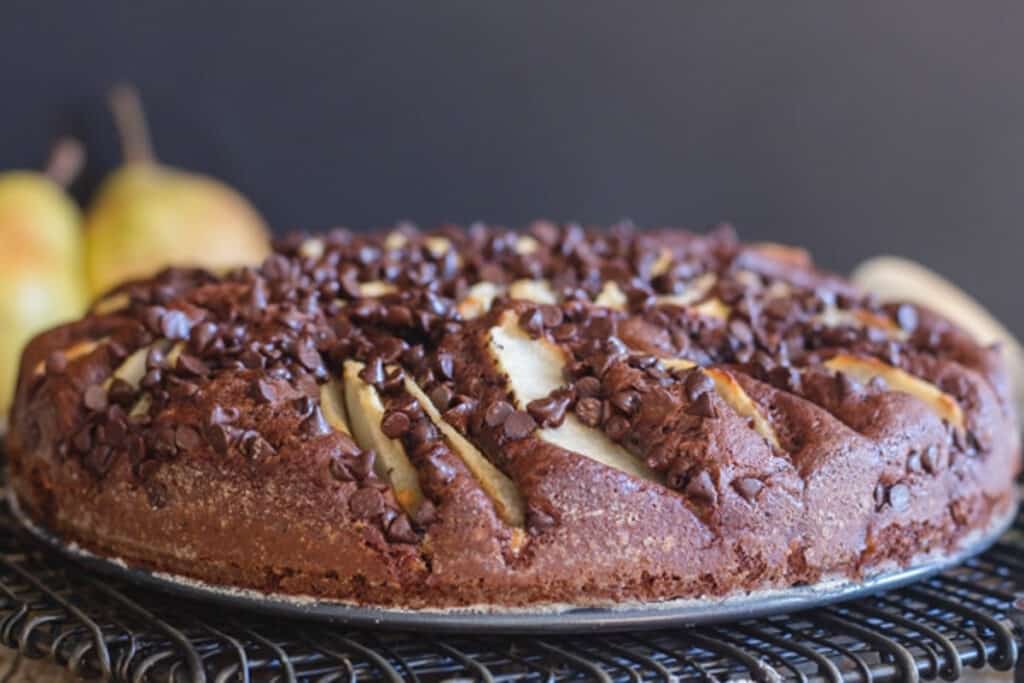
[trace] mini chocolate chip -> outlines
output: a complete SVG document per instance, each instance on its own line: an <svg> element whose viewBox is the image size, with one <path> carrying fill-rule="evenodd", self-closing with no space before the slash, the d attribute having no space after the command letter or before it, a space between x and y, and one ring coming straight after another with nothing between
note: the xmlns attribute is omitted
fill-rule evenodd
<svg viewBox="0 0 1024 683"><path fill-rule="evenodd" d="M445 384L441 383L431 390L429 396L432 403L439 411L446 411L450 405L453 395L453 391Z"/></svg>
<svg viewBox="0 0 1024 683"><path fill-rule="evenodd" d="M526 515L526 524L531 533L537 534L555 526L556 520L548 513L536 507L532 506L528 508Z"/></svg>
<svg viewBox="0 0 1024 683"><path fill-rule="evenodd" d="M617 442L622 440L627 434L630 428L630 423L626 418L620 415L613 415L605 424L604 429L609 438Z"/></svg>
<svg viewBox="0 0 1024 683"><path fill-rule="evenodd" d="M303 434L308 437L312 437L324 435L332 433L333 429L327 421L319 405L314 404L308 415L299 426Z"/></svg>
<svg viewBox="0 0 1024 683"><path fill-rule="evenodd" d="M528 413L523 411L515 411L504 420L503 430L505 437L511 440L520 440L530 435L536 429L537 424L533 417Z"/></svg>
<svg viewBox="0 0 1024 683"><path fill-rule="evenodd" d="M401 514L396 517L389 525L387 531L388 540L397 543L401 543L412 544L417 542L418 538L416 534L413 530L407 515Z"/></svg>
<svg viewBox="0 0 1024 683"><path fill-rule="evenodd" d="M580 421L586 425L591 427L595 427L600 424L602 413L602 404L599 399L591 397L587 397L578 400L575 406L575 412Z"/></svg>
<svg viewBox="0 0 1024 683"><path fill-rule="evenodd" d="M353 493L349 499L349 508L356 517L367 520L381 514L384 510L384 500L382 494L374 488L366 487L358 490Z"/></svg>
<svg viewBox="0 0 1024 683"><path fill-rule="evenodd" d="M108 397L111 402L125 407L133 402L136 394L136 390L134 386L125 380L115 377L111 383L108 392Z"/></svg>
<svg viewBox="0 0 1024 683"><path fill-rule="evenodd" d="M627 415L633 415L639 407L640 403L640 395L637 391L631 390L624 390L617 392L611 396L610 401L614 406Z"/></svg>
<svg viewBox="0 0 1024 683"><path fill-rule="evenodd" d="M491 404L486 410L484 418L488 427L497 427L503 424L514 411L513 406L506 401L498 400Z"/></svg>
<svg viewBox="0 0 1024 683"><path fill-rule="evenodd" d="M883 484L879 483L875 487L873 491L873 498L876 509L880 509L886 502L886 490Z"/></svg>
<svg viewBox="0 0 1024 683"><path fill-rule="evenodd" d="M50 353L46 358L45 367L47 374L60 374L66 371L68 364L67 356L62 352L58 350Z"/></svg>
<svg viewBox="0 0 1024 683"><path fill-rule="evenodd" d="M341 482L348 482L355 481L355 477L345 462L339 458L334 458L329 463L329 471L334 479Z"/></svg>
<svg viewBox="0 0 1024 683"><path fill-rule="evenodd" d="M191 323L187 316L182 311L174 310L168 310L162 317L160 321L160 330L165 338L170 339L178 339L185 340L189 338L191 327Z"/></svg>
<svg viewBox="0 0 1024 683"><path fill-rule="evenodd" d="M255 386L257 397L258 398L267 403L274 403L278 398L278 390L274 383L268 380L263 379L259 379Z"/></svg>
<svg viewBox="0 0 1024 683"><path fill-rule="evenodd" d="M900 304L896 311L896 320L900 327L906 332L913 332L916 328L918 324L918 318L916 309L912 306L908 304Z"/></svg>
<svg viewBox="0 0 1024 683"><path fill-rule="evenodd" d="M381 424L381 430L389 438L395 439L399 438L409 431L411 424L409 417L406 413L399 411L389 411L384 417Z"/></svg>
<svg viewBox="0 0 1024 683"><path fill-rule="evenodd" d="M890 487L888 491L888 501L895 511L901 512L910 507L910 490L907 485L900 483Z"/></svg>
<svg viewBox="0 0 1024 683"><path fill-rule="evenodd" d="M543 316L538 308L531 308L524 312L519 318L519 326L533 337L540 335L544 328Z"/></svg>
<svg viewBox="0 0 1024 683"><path fill-rule="evenodd" d="M207 439L214 450L221 454L226 454L230 446L231 436L229 429L221 424L214 424L206 430Z"/></svg>
<svg viewBox="0 0 1024 683"><path fill-rule="evenodd" d="M209 424L229 424L238 420L240 416L240 410L233 406L225 408L219 404L215 404L211 410L208 419Z"/></svg>
<svg viewBox="0 0 1024 683"><path fill-rule="evenodd" d="M94 412L103 412L108 406L108 391L101 385L91 385L85 392L83 399L85 407Z"/></svg>
<svg viewBox="0 0 1024 683"><path fill-rule="evenodd" d="M563 322L564 316L563 312L559 307L551 305L542 305L539 309L541 313L543 321L543 325L548 328L555 328Z"/></svg>
<svg viewBox="0 0 1024 683"><path fill-rule="evenodd" d="M191 331L189 339L190 346L195 353L201 354L208 349L216 337L218 329L215 323L207 321L195 326Z"/></svg>
<svg viewBox="0 0 1024 683"><path fill-rule="evenodd" d="M350 469L355 475L359 481L363 481L370 476L374 466L376 455L373 450L362 450L354 457L349 464Z"/></svg>
<svg viewBox="0 0 1024 683"><path fill-rule="evenodd" d="M696 401L699 396L714 389L714 382L709 376L699 369L696 369L689 372L684 381L684 388L690 401Z"/></svg>
<svg viewBox="0 0 1024 683"><path fill-rule="evenodd" d="M760 480L756 478L742 478L733 482L734 487L739 494L748 502L753 502L764 487L764 483Z"/></svg>
<svg viewBox="0 0 1024 683"><path fill-rule="evenodd" d="M452 379L454 376L454 358L452 354L448 353L439 353L436 360L436 367L441 377L445 379Z"/></svg>
<svg viewBox="0 0 1024 683"><path fill-rule="evenodd" d="M312 340L307 339L297 346L296 354L300 363L307 369L312 372L316 372L323 368L323 360Z"/></svg>
<svg viewBox="0 0 1024 683"><path fill-rule="evenodd" d="M200 359L190 354L182 353L177 360L176 368L180 371L189 375L197 377L205 377L209 372L209 368Z"/></svg>
<svg viewBox="0 0 1024 683"><path fill-rule="evenodd" d="M687 484L684 491L686 495L699 501L704 503L713 504L717 503L717 491L710 475L706 470L701 470L697 475L692 477Z"/></svg>
<svg viewBox="0 0 1024 683"><path fill-rule="evenodd" d="M92 449L86 454L84 462L95 474L101 477L107 474L116 459L117 452L106 445L98 445Z"/></svg>
<svg viewBox="0 0 1024 683"><path fill-rule="evenodd" d="M601 392L601 383L599 379L593 376L585 376L576 381L574 386L577 396L581 398L586 398L599 396Z"/></svg>
<svg viewBox="0 0 1024 683"><path fill-rule="evenodd" d="M941 467L941 454L939 449L936 445L932 444L925 449L921 455L921 463L924 470L930 474L936 474Z"/></svg>
<svg viewBox="0 0 1024 683"><path fill-rule="evenodd" d="M185 451L191 451L197 449L202 441L199 434L193 427L186 425L180 425L175 432L175 442L178 448Z"/></svg>
<svg viewBox="0 0 1024 683"><path fill-rule="evenodd" d="M367 363L365 365L358 375L363 381L376 387L383 383L387 378L382 361L378 356Z"/></svg>
<svg viewBox="0 0 1024 683"><path fill-rule="evenodd" d="M426 528L436 520L437 516L437 509L433 502L428 499L424 499L420 504L413 517L413 521L418 528Z"/></svg>
<svg viewBox="0 0 1024 683"><path fill-rule="evenodd" d="M541 425L547 427L554 427L559 425L563 422L566 410L570 402L570 397L566 396L550 396L532 401L527 405L527 409L531 416Z"/></svg>
<svg viewBox="0 0 1024 683"><path fill-rule="evenodd" d="M84 453L90 450L93 442L91 434L92 431L89 425L85 425L80 431L76 433L72 440L72 444L77 451Z"/></svg>
<svg viewBox="0 0 1024 683"><path fill-rule="evenodd" d="M260 434L254 431L248 431L243 435L241 446L243 453L253 460L264 460L272 457L277 453L272 445Z"/></svg>
<svg viewBox="0 0 1024 683"><path fill-rule="evenodd" d="M917 450L911 450L908 455L906 466L909 473L917 473L922 471L922 459Z"/></svg>
<svg viewBox="0 0 1024 683"><path fill-rule="evenodd" d="M700 393L697 399L687 406L686 412L691 415L703 418L714 419L718 417L718 413L712 400L710 392Z"/></svg>

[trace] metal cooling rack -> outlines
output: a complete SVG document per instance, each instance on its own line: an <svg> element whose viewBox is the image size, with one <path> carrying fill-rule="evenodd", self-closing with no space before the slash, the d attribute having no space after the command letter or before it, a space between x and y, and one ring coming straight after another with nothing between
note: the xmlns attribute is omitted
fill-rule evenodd
<svg viewBox="0 0 1024 683"><path fill-rule="evenodd" d="M15 648L29 658L48 658L82 676L136 683L300 681L322 683L341 681L663 681L716 680L882 681L959 678L965 667L1012 669L1019 651L1010 619L1024 613L1013 608L1016 593L1024 590L1024 516L1018 516L1012 529L988 552L954 569L910 587L832 607L721 626L625 634L546 637L437 636L346 630L325 625L266 618L172 598L88 573L25 537L3 503L0 507L0 646Z"/></svg>

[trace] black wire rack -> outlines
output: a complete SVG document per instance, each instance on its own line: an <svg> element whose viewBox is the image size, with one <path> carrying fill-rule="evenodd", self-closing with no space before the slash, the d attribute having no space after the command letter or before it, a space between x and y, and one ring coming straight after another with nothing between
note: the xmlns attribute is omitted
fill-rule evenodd
<svg viewBox="0 0 1024 683"><path fill-rule="evenodd" d="M1024 613L1013 606L1018 592L1024 591L1024 516L1018 516L1011 530L986 553L936 577L902 589L832 607L720 626L633 633L547 637L483 637L356 631L308 622L289 622L241 612L236 613L154 593L90 573L43 548L21 531L5 504L0 504L0 645L16 649L26 658L47 658L85 678L138 683L230 682L443 681L685 681L693 680L906 681L959 678L967 667L1011 670L1019 652L1012 620Z"/></svg>

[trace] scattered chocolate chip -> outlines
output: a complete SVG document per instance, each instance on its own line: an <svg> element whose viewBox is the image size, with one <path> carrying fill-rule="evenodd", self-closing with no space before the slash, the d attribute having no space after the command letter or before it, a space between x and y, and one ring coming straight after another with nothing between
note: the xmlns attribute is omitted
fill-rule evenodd
<svg viewBox="0 0 1024 683"><path fill-rule="evenodd" d="M393 439L401 438L411 428L411 421L406 413L399 411L389 411L384 417L381 424L381 429L386 436Z"/></svg>
<svg viewBox="0 0 1024 683"><path fill-rule="evenodd" d="M694 369L687 374L684 382L684 386L687 396L690 401L696 401L699 396L713 390L714 386L714 382L709 376L699 369Z"/></svg>
<svg viewBox="0 0 1024 683"><path fill-rule="evenodd" d="M580 421L590 427L595 427L600 424L602 413L602 404L600 400L592 397L579 399L575 406L575 412Z"/></svg>
<svg viewBox="0 0 1024 683"><path fill-rule="evenodd" d="M491 404L487 409L485 413L484 419L487 425L493 428L502 425L514 411L513 406L507 402L499 400Z"/></svg>
<svg viewBox="0 0 1024 683"><path fill-rule="evenodd" d="M201 443L201 438L197 430L190 426L186 425L179 425L175 432L175 444L180 450L189 451L197 449Z"/></svg>
<svg viewBox="0 0 1024 683"><path fill-rule="evenodd" d="M888 502L896 512L901 512L909 508L910 502L910 490L908 486L902 483L898 483L890 487L888 491Z"/></svg>
<svg viewBox="0 0 1024 683"><path fill-rule="evenodd" d="M204 377L209 374L209 368L198 358L190 354L182 353L178 358L176 366L177 369L187 375L195 377Z"/></svg>
<svg viewBox="0 0 1024 683"><path fill-rule="evenodd" d="M170 310L164 313L160 321L160 330L165 338L177 340L185 340L189 338L191 327L191 323L188 317L182 311L174 310Z"/></svg>
<svg viewBox="0 0 1024 683"><path fill-rule="evenodd" d="M598 378L591 376L586 376L579 379L574 386L577 396L582 399L599 396L601 392L601 383Z"/></svg>
<svg viewBox="0 0 1024 683"><path fill-rule="evenodd" d="M543 510L534 506L530 506L527 510L526 517L526 525L529 531L534 534L540 533L555 526L556 520L549 514Z"/></svg>
<svg viewBox="0 0 1024 683"><path fill-rule="evenodd" d="M932 444L925 449L921 455L921 464L924 470L930 474L936 474L941 468L941 452L937 445Z"/></svg>
<svg viewBox="0 0 1024 683"><path fill-rule="evenodd" d="M630 424L628 420L620 415L614 415L605 423L604 428L608 437L614 441L618 442L624 439L630 429Z"/></svg>
<svg viewBox="0 0 1024 683"><path fill-rule="evenodd" d="M740 478L732 483L737 492L748 502L754 502L757 496L764 487L764 483L760 480L756 478Z"/></svg>
<svg viewBox="0 0 1024 683"><path fill-rule="evenodd" d="M691 478L684 489L684 493L689 497L703 503L714 504L717 502L717 491L710 475L706 470L701 470L699 473Z"/></svg>
<svg viewBox="0 0 1024 683"><path fill-rule="evenodd" d="M368 520L380 515L384 510L384 500L382 494L377 489L370 487L362 488L354 492L349 499L349 508L356 517L361 519Z"/></svg>
<svg viewBox="0 0 1024 683"><path fill-rule="evenodd" d="M700 393L694 401L687 406L686 411L688 414L703 418L714 419L718 417L718 414L711 396L710 392Z"/></svg>
<svg viewBox="0 0 1024 683"><path fill-rule="evenodd" d="M429 397L434 406L440 411L443 412L447 410L453 398L453 390L446 385L442 383L433 388L430 392Z"/></svg>
<svg viewBox="0 0 1024 683"><path fill-rule="evenodd" d="M437 518L437 507L428 499L424 499L420 504L413 517L414 524L420 529L424 529L433 523Z"/></svg>
<svg viewBox="0 0 1024 683"><path fill-rule="evenodd" d="M216 423L209 427L206 431L207 440L217 453L226 454L230 446L231 436L229 429L222 424Z"/></svg>
<svg viewBox="0 0 1024 683"><path fill-rule="evenodd" d="M105 411L108 406L108 391L101 385L92 385L86 389L83 400L85 407L92 411L97 412Z"/></svg>
<svg viewBox="0 0 1024 683"><path fill-rule="evenodd" d="M510 440L519 440L527 437L537 428L537 424L533 417L528 413L523 411L515 411L509 415L503 424L503 432L506 438Z"/></svg>
<svg viewBox="0 0 1024 683"><path fill-rule="evenodd" d="M387 529L387 538L392 542L399 543L412 544L417 542L418 538L411 525L408 516L401 514L392 520Z"/></svg>
<svg viewBox="0 0 1024 683"><path fill-rule="evenodd" d="M363 381L376 387L384 383L387 377L382 360L377 357L365 364L358 374Z"/></svg>
<svg viewBox="0 0 1024 683"><path fill-rule="evenodd" d="M531 401L527 406L527 410L537 423L545 427L555 427L559 425L563 422L571 397L567 396L551 396Z"/></svg>
<svg viewBox="0 0 1024 683"><path fill-rule="evenodd" d="M922 458L920 453L916 450L912 450L908 453L906 465L908 473L918 473L922 471Z"/></svg>
<svg viewBox="0 0 1024 683"><path fill-rule="evenodd" d="M271 381L264 379L260 379L256 381L255 387L257 398L267 403L273 403L278 400L279 395L276 385Z"/></svg>
<svg viewBox="0 0 1024 683"><path fill-rule="evenodd" d="M361 450L350 461L348 465L359 481L367 479L373 471L376 455L373 450Z"/></svg>
<svg viewBox="0 0 1024 683"><path fill-rule="evenodd" d="M614 393L609 400L614 406L627 415L631 415L635 413L639 407L640 403L640 395L637 391L631 390L625 390Z"/></svg>
<svg viewBox="0 0 1024 683"><path fill-rule="evenodd" d="M896 319L901 329L908 333L912 332L916 329L918 322L917 310L912 306L908 304L900 304L896 311Z"/></svg>

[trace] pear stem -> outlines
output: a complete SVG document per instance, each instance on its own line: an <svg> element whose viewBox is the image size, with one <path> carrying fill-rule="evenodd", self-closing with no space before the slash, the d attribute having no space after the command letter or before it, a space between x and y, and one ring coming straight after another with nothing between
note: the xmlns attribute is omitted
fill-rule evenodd
<svg viewBox="0 0 1024 683"><path fill-rule="evenodd" d="M54 144L44 170L45 174L62 187L67 188L72 184L83 168L85 161L85 149L81 142L71 137L60 137Z"/></svg>
<svg viewBox="0 0 1024 683"><path fill-rule="evenodd" d="M126 162L138 162L153 163L155 159L143 105L138 90L131 84L119 84L112 89L109 96L109 106L113 115L120 140L123 155Z"/></svg>

